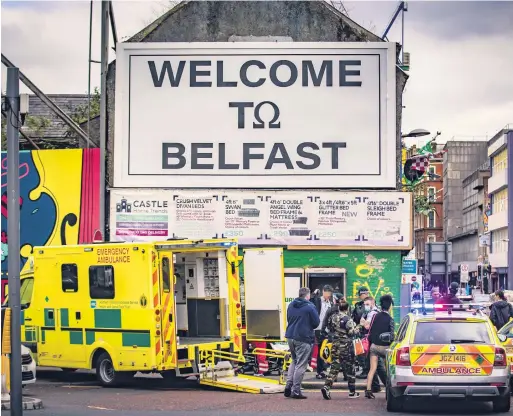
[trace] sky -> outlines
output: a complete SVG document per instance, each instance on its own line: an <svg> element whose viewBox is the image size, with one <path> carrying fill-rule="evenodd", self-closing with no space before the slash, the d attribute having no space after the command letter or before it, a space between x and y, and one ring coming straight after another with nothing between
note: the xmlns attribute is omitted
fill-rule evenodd
<svg viewBox="0 0 513 416"><path fill-rule="evenodd" d="M404 40L405 50L411 54L411 68L403 99L403 133L418 128L441 133L440 142L452 139L468 140L490 138L507 124L513 124L513 15L513 2L473 1L410 1L405 15ZM89 1L19 1L1 1L1 51L45 93L86 93L88 76ZM168 0L149 1L113 1L118 37L123 40L138 32L164 12L170 5ZM380 1L348 1L343 3L351 19L380 36L388 24L398 2ZM93 24L93 59L100 60L100 3L95 0ZM399 17L388 36L390 41L401 42L401 23ZM92 64L92 86L100 86L100 69L98 64ZM5 69L2 65L2 91L5 90ZM115 59L115 53L111 51L111 59ZM418 141L410 138L410 144Z"/></svg>

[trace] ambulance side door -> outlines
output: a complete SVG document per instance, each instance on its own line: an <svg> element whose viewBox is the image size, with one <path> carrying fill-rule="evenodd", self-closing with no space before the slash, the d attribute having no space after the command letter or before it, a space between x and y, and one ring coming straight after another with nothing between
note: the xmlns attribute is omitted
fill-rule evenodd
<svg viewBox="0 0 513 416"><path fill-rule="evenodd" d="M259 341L285 340L286 319L285 298L285 286L282 248L253 248L244 250L244 263L245 307L247 340Z"/></svg>
<svg viewBox="0 0 513 416"><path fill-rule="evenodd" d="M162 323L161 332L161 340L164 353L162 363L167 368L176 367L177 363L176 323L175 296L174 289L175 283L173 261L173 254L170 252L159 252L159 263L160 299Z"/></svg>

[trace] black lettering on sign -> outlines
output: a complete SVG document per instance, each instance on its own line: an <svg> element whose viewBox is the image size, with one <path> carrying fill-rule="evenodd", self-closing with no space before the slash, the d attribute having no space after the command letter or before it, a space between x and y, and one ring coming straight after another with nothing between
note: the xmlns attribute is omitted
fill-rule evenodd
<svg viewBox="0 0 513 416"><path fill-rule="evenodd" d="M176 75L174 73L170 61L165 61L160 71L160 73L158 76L156 66L154 61L148 61L148 63L153 82L155 87L161 87L167 74L171 87L178 87L184 70L185 65L185 61L180 61L178 67Z"/></svg>
<svg viewBox="0 0 513 416"><path fill-rule="evenodd" d="M261 119L260 115L260 111L263 105L270 105L273 109L274 113L273 118L269 121L268 128L280 128L281 124L278 120L279 119L280 111L277 105L270 101L265 101L258 104L255 108L254 115L257 122L253 124L253 128L265 128L265 122Z"/></svg>
<svg viewBox="0 0 513 416"><path fill-rule="evenodd" d="M180 143L163 143L162 160L162 169L182 169L186 164L186 160L184 156L185 150L185 146ZM177 159L179 162L174 164L170 163L170 159ZM175 152L170 152L173 148L178 150Z"/></svg>
<svg viewBox="0 0 513 416"><path fill-rule="evenodd" d="M251 151L253 149L261 149L265 148L265 144L263 143L243 143L243 169L247 170L250 169L250 160L263 160L265 155L261 154L252 154Z"/></svg>
<svg viewBox="0 0 513 416"><path fill-rule="evenodd" d="M338 87L361 87L362 81L358 78L361 74L361 60L324 60L320 62L320 66L315 64L313 60L303 60L297 63L284 59L277 60L271 64L269 70L261 60L252 59L245 62L240 66L239 73L240 81L244 87L255 88L262 86L268 81L275 86L281 88L291 87L299 81L303 87L313 86L318 88L322 85L329 87L334 87L334 70L338 68ZM179 87L181 82L185 67L188 63L189 77L189 87L198 87L209 88L215 85L220 88L235 87L239 86L239 80L226 80L224 68L225 62L221 60L217 61L201 60L179 61L173 65L170 61L165 61L157 67L156 61L149 60L148 65L153 84L157 88L163 87L166 77L171 87Z"/></svg>
<svg viewBox="0 0 513 416"><path fill-rule="evenodd" d="M346 142L324 142L319 145L313 142L303 142L294 147L287 147L285 143L272 143L258 142L242 143L242 155L231 155L227 155L228 147L226 143L194 142L186 145L179 143L162 143L162 169L177 170L185 168L192 170L236 170L240 169L247 170L254 169L255 165L268 171L273 169L275 165L284 165L287 170L313 170L319 168L322 162L325 169L338 170L341 165L341 150L346 148ZM384 211L396 210L396 207L386 206L372 207L368 206L368 211L374 208ZM265 164L253 163L252 161L264 160Z"/></svg>
<svg viewBox="0 0 513 416"><path fill-rule="evenodd" d="M198 81L198 77L210 76L210 70L204 71L200 71L197 67L207 66L211 66L211 61L190 61L190 87L211 87L213 82L207 81Z"/></svg>
<svg viewBox="0 0 513 416"><path fill-rule="evenodd" d="M304 149L310 148L314 150L319 150L319 146L312 142L305 142L297 145L297 152L300 157L308 159L312 161L312 164L307 164L302 161L295 162L300 169L309 170L317 169L320 165L321 160L319 156L313 153L308 152Z"/></svg>
<svg viewBox="0 0 513 416"><path fill-rule="evenodd" d="M315 72L315 69L312 61L303 61L302 74L302 86L305 87L309 86L309 78L311 78L313 86L319 87L326 72L326 86L333 86L333 68L332 61L322 61L321 67L317 75Z"/></svg>
<svg viewBox="0 0 513 416"><path fill-rule="evenodd" d="M360 76L360 70L348 70L346 66L361 66L361 61L356 60L354 61L339 61L339 84L341 87L345 86L352 87L356 86L361 88L362 82L360 81L348 81L347 78L349 76Z"/></svg>
<svg viewBox="0 0 513 416"><path fill-rule="evenodd" d="M260 69L266 69L265 65L261 61L255 60L251 60L246 62L241 66L240 73L240 78L242 82L245 86L255 88L253 87L258 87L264 84L266 78L260 78L256 81L250 81L247 74L248 70L251 66L255 66Z"/></svg>

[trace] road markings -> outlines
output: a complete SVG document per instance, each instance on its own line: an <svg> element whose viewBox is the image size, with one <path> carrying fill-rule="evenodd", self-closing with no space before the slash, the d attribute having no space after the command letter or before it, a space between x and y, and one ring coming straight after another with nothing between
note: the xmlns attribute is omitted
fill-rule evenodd
<svg viewBox="0 0 513 416"><path fill-rule="evenodd" d="M73 388L90 389L97 389L101 388L99 386L81 385L64 385L60 387L67 388Z"/></svg>
<svg viewBox="0 0 513 416"><path fill-rule="evenodd" d="M116 410L114 409L106 408L97 406L86 406L89 408L99 410Z"/></svg>

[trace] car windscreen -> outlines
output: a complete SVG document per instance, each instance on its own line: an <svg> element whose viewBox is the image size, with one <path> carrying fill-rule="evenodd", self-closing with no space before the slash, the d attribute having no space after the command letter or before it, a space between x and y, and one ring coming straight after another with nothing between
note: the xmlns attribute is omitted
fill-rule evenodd
<svg viewBox="0 0 513 416"><path fill-rule="evenodd" d="M428 322L418 322L416 328L414 339L414 344L447 344L470 343L478 343L491 344L487 323L483 322L459 321L430 321Z"/></svg>

